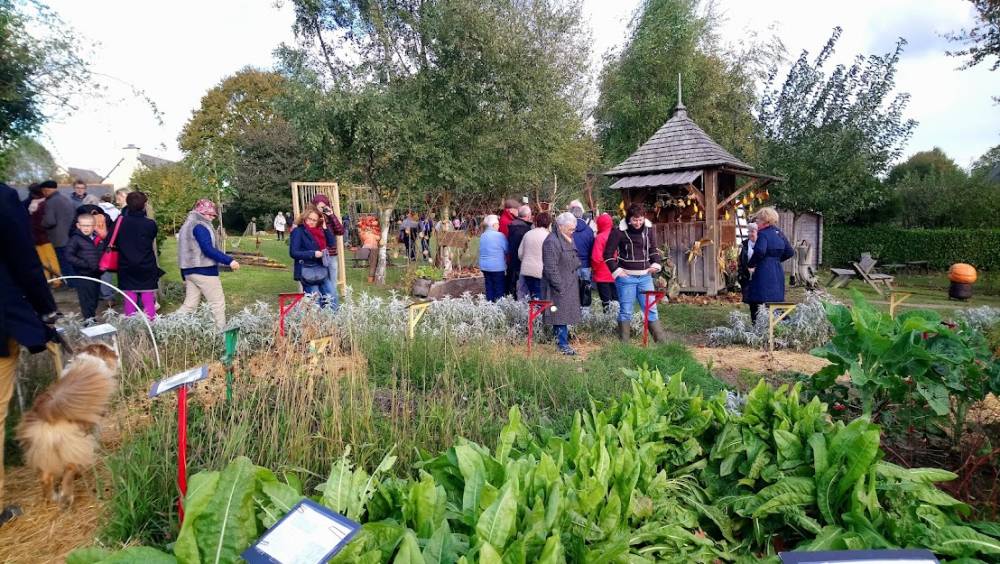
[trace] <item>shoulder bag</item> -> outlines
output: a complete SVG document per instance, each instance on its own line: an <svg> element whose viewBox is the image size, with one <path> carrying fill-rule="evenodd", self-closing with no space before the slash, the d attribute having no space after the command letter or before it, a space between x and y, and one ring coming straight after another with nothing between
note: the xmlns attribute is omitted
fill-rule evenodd
<svg viewBox="0 0 1000 564"><path fill-rule="evenodd" d="M116 241L119 229L123 221L124 217L120 217L116 224L112 236L106 249L99 261L99 270L107 272L117 272L119 265L119 253L115 246Z"/></svg>

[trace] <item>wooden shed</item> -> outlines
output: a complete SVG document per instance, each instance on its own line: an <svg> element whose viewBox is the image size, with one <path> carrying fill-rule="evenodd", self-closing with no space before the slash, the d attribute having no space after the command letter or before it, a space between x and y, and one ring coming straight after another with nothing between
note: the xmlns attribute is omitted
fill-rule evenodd
<svg viewBox="0 0 1000 564"><path fill-rule="evenodd" d="M677 276L682 291L715 295L726 286L722 274L724 252L738 243L737 229L745 223L740 217L764 205L768 198L767 185L784 179L760 173L725 150L707 135L689 116L679 96L673 115L655 134L624 161L604 174L616 180L610 188L621 192L624 206L637 202L646 205L648 218L654 223L657 239L661 247L668 246L670 256L677 269Z"/></svg>

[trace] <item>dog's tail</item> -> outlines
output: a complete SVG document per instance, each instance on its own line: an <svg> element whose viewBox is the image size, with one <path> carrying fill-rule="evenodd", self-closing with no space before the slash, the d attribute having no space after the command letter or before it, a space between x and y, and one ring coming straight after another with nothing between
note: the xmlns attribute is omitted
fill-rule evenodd
<svg viewBox="0 0 1000 564"><path fill-rule="evenodd" d="M112 371L102 358L88 354L80 354L66 367L60 380L38 397L33 410L38 418L52 423L60 420L90 424L98 424L106 410L116 386Z"/></svg>

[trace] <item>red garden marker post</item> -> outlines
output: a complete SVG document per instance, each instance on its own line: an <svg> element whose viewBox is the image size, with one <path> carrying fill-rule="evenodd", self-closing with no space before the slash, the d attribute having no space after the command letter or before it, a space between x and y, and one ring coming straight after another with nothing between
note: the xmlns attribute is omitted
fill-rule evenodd
<svg viewBox="0 0 1000 564"><path fill-rule="evenodd" d="M533 331L534 321L547 309L552 306L553 302L544 300L531 300L529 303L529 314L527 332L528 330L527 343L527 355L531 354L533 338Z"/></svg>
<svg viewBox="0 0 1000 564"><path fill-rule="evenodd" d="M189 384L208 378L208 365L202 365L163 379L153 383L149 393L150 399L178 388L178 402L177 407L178 427L177 484L181 495L178 501L178 513L180 522L183 523L184 516L183 501L187 491L186 455L187 445L187 401Z"/></svg>
<svg viewBox="0 0 1000 564"><path fill-rule="evenodd" d="M283 338L286 334L285 329L285 319L290 310L303 298L304 294L300 292L298 293L279 293L278 297L279 305L280 334Z"/></svg>
<svg viewBox="0 0 1000 564"><path fill-rule="evenodd" d="M188 385L186 384L181 386L178 393L178 486L181 496L178 500L178 507L179 523L183 524L184 517L183 500L186 495L187 489L186 459L187 439L187 399Z"/></svg>
<svg viewBox="0 0 1000 564"><path fill-rule="evenodd" d="M643 327L643 347L648 346L649 320L649 313L656 305L662 301L665 296L665 291L641 291L640 294L642 294L644 298L643 317L644 326Z"/></svg>

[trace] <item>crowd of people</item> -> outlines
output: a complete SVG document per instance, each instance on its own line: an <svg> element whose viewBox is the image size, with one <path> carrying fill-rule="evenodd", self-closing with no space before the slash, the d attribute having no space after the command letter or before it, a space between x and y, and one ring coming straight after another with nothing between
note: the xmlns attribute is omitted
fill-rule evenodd
<svg viewBox="0 0 1000 564"><path fill-rule="evenodd" d="M72 193L64 196L53 179L29 186L27 199L19 203L26 213L32 243L43 272L52 289L67 288L75 290L83 321L93 323L103 300L107 308L117 307L116 287L124 297L121 301L122 311L126 317L142 313L152 320L157 315L159 282L165 272L160 267L156 244L158 231L146 193L124 188L98 196L89 192L86 183L74 181ZM217 216L215 204L208 200L200 200L189 214L178 235L178 266L185 284L186 298L180 311L193 311L203 296L210 305L217 326L221 329L225 324L225 302L218 276L218 264L239 269L239 263L215 248L215 230L211 223Z"/></svg>
<svg viewBox="0 0 1000 564"><path fill-rule="evenodd" d="M613 301L619 304L618 323L620 340L629 341L633 310L642 304L641 292L654 290L653 275L661 271L663 260L652 227L641 204L633 204L615 229L614 219L607 213L588 218L581 201L573 200L565 211L554 218L545 211L534 215L532 207L509 198L500 214L487 216L483 221L483 230L479 247L479 267L484 276L486 299L495 302L504 296L553 302L543 315L544 322L552 326L559 351L566 355L577 354L569 343L569 326L581 322L583 308L591 307L594 288L605 311ZM650 313L650 331L657 343L666 337L654 308Z"/></svg>

